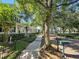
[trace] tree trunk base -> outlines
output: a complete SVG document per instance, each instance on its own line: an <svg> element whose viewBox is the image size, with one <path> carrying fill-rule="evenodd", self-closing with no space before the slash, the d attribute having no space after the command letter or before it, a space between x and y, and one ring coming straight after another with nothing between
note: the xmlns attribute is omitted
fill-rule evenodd
<svg viewBox="0 0 79 59"><path fill-rule="evenodd" d="M39 59L60 59L60 54L57 50L53 48L49 45L49 46L44 49L42 49L40 50L40 54Z"/></svg>

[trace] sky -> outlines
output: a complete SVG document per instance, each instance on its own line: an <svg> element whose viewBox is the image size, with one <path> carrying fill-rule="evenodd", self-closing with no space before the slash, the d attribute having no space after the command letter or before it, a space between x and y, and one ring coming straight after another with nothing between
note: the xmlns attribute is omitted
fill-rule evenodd
<svg viewBox="0 0 79 59"><path fill-rule="evenodd" d="M14 3L14 0L2 0L3 3L7 3L12 4Z"/></svg>

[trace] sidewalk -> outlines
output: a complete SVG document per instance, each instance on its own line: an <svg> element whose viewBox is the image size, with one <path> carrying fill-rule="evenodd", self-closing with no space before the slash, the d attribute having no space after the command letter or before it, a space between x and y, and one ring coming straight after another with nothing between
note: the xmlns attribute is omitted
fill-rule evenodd
<svg viewBox="0 0 79 59"><path fill-rule="evenodd" d="M19 56L15 59L38 59L38 56L39 52L38 52L40 47L41 41L42 36L40 35L38 36L37 36L36 40L33 42L24 50L22 52L20 55L21 56Z"/></svg>
<svg viewBox="0 0 79 59"><path fill-rule="evenodd" d="M64 47L64 51L67 59L79 59L79 40L73 39L73 40L66 38L64 39L66 40L70 40L72 42L69 44L65 44ZM55 37L51 37L52 43L52 47L56 49L57 49L57 43ZM62 48L62 45L60 45L60 48ZM60 53L60 55L61 55L61 54Z"/></svg>

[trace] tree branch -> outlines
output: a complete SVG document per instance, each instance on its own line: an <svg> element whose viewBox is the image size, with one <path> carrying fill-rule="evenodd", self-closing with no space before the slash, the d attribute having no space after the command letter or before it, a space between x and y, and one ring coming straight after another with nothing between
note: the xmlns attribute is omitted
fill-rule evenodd
<svg viewBox="0 0 79 59"><path fill-rule="evenodd" d="M48 4L48 0L46 0L46 4L45 2L47 8L49 8Z"/></svg>
<svg viewBox="0 0 79 59"><path fill-rule="evenodd" d="M54 1L51 0L50 3L50 8L52 8L53 3L52 2Z"/></svg>
<svg viewBox="0 0 79 59"><path fill-rule="evenodd" d="M75 1L63 4L62 4L57 5L57 7L64 5L62 6L64 6L73 4L79 1L79 0L75 0Z"/></svg>
<svg viewBox="0 0 79 59"><path fill-rule="evenodd" d="M34 0L45 8L47 8L41 1L37 0Z"/></svg>

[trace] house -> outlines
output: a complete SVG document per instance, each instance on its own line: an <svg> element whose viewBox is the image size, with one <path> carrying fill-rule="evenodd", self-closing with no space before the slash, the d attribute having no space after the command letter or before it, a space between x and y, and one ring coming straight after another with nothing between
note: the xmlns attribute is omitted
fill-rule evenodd
<svg viewBox="0 0 79 59"><path fill-rule="evenodd" d="M10 33L18 33L16 34L21 33L26 33L26 26L22 23L21 22L25 20L21 19L20 18L20 22L15 21L17 22L16 23L15 27L11 28Z"/></svg>

